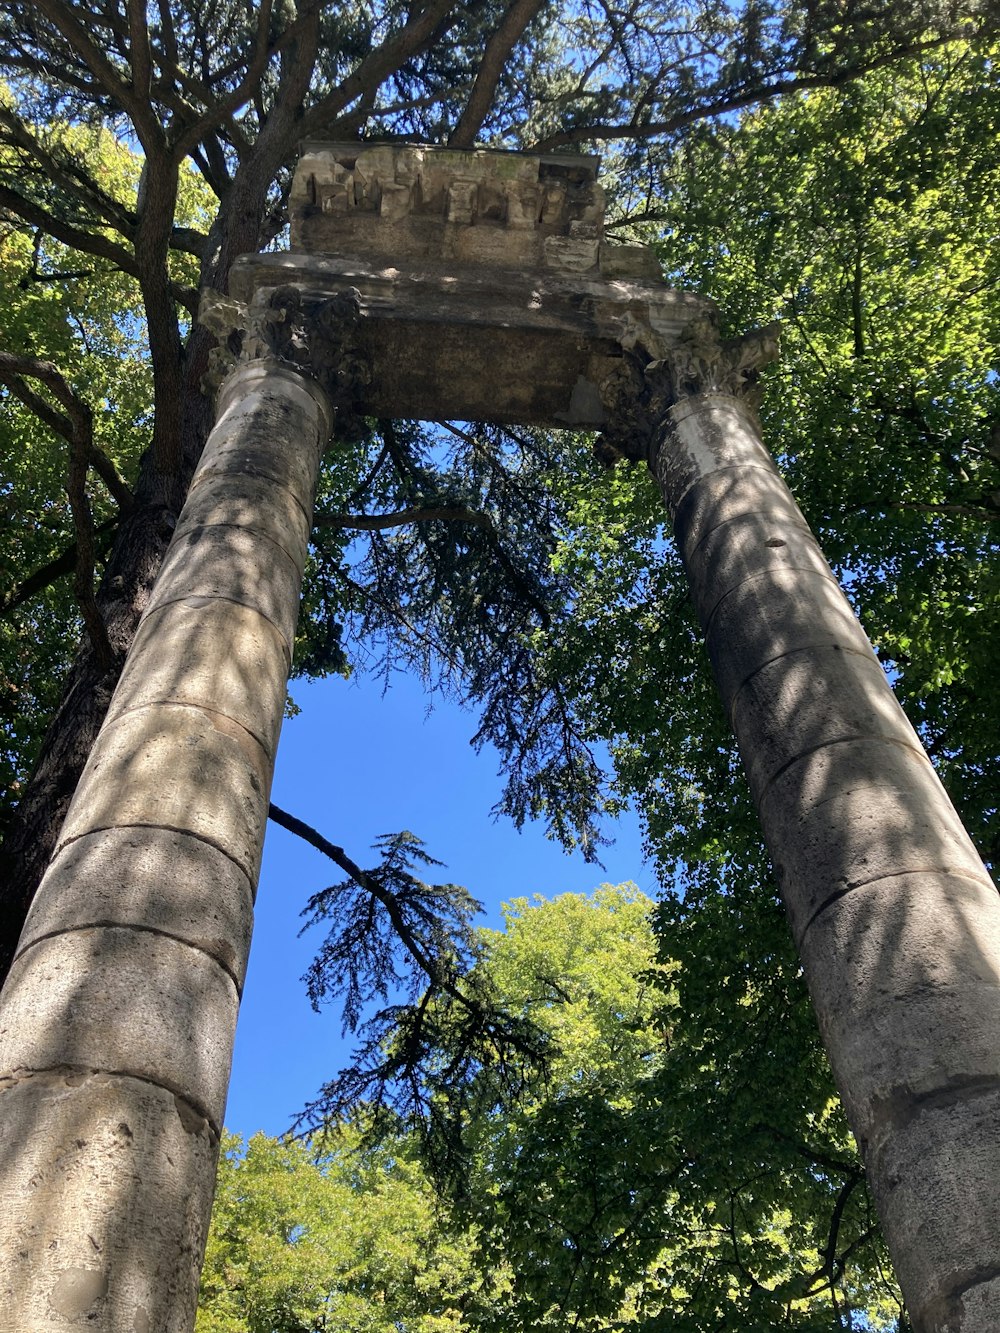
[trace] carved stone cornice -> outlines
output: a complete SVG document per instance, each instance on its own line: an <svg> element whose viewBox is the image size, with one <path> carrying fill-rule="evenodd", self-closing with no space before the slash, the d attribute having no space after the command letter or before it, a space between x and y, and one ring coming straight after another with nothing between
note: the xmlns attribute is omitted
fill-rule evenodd
<svg viewBox="0 0 1000 1333"><path fill-rule="evenodd" d="M714 321L704 316L690 322L674 346L651 350L639 343L623 350L622 362L601 385L601 397L610 420L595 445L599 459L610 466L622 459L649 463L669 411L684 400L707 395L723 395L743 400L755 408L759 400L759 370L775 359L778 349L778 325L774 323L738 338L721 339Z"/></svg>
<svg viewBox="0 0 1000 1333"><path fill-rule="evenodd" d="M241 363L263 360L294 368L316 380L326 392L338 417L338 433L356 414L371 374L367 362L356 350L354 334L360 319L361 297L353 287L327 298L307 299L295 285L258 289L249 305L211 290L203 295L198 322L217 336L217 345L209 352L209 368L203 380L204 389L215 394L228 375Z"/></svg>

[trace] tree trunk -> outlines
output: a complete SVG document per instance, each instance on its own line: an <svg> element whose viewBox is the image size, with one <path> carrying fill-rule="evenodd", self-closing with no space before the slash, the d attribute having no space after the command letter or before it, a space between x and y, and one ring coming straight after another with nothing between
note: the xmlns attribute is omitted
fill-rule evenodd
<svg viewBox="0 0 1000 1333"><path fill-rule="evenodd" d="M676 384L653 442L651 465L670 512L722 697L737 736L832 1067L862 1154L913 1326L918 1333L996 1333L1000 1318L1000 898L881 669L874 652L760 439L754 414L729 393L678 394Z"/></svg>
<svg viewBox="0 0 1000 1333"><path fill-rule="evenodd" d="M200 387L212 339L205 329L194 328L186 347L183 425L181 432L181 468L174 474L158 473L151 450L143 457L136 489L136 503L120 524L96 598L116 660L109 669L101 665L86 634L78 650L57 712L48 728L37 761L0 846L0 987L8 974L25 918L50 858L85 763L102 724L123 663L130 648L183 503L185 492L210 429L209 406Z"/></svg>
<svg viewBox="0 0 1000 1333"><path fill-rule="evenodd" d="M333 419L325 391L292 366L256 359L236 367L220 394L219 414L104 723L76 791L53 858L30 912L0 1004L0 1209L5 1222L0 1273L0 1329L89 1327L107 1333L167 1333L191 1329L210 1209L239 995L242 986L277 737L283 712L316 475Z"/></svg>

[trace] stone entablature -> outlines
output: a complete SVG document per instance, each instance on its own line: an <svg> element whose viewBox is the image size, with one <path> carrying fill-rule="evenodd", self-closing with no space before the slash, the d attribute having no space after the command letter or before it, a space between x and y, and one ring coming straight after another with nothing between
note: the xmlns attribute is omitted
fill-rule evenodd
<svg viewBox="0 0 1000 1333"><path fill-rule="evenodd" d="M692 341L691 330L717 324L712 301L665 285L656 255L649 247L611 245L604 236L604 200L595 157L438 148L420 145L309 142L305 143L289 199L292 251L243 256L230 271L230 297L250 311L265 289L297 289L302 312L318 311L333 294L356 289L361 309L352 344L368 375L358 409L370 415L473 420L602 429L619 417L623 378L680 353L686 367L705 340ZM216 326L227 317L220 309L212 319ZM609 449L625 450L609 436Z"/></svg>
<svg viewBox="0 0 1000 1333"><path fill-rule="evenodd" d="M420 145L308 142L303 145L289 200L292 250L316 254L382 255L396 263L417 261L425 265L476 265L659 280L660 270L654 254L644 246L608 245L603 238L605 195L597 180L598 157L540 154L487 150L457 150Z"/></svg>

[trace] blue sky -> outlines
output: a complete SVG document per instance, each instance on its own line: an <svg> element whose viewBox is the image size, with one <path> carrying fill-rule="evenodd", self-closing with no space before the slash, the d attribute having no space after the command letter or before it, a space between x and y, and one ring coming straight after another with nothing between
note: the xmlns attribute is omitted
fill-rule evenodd
<svg viewBox="0 0 1000 1333"><path fill-rule="evenodd" d="M652 868L643 864L637 818L625 818L606 830L616 841L601 854L605 869L585 863L579 854L567 855L535 824L517 832L508 820L495 821L489 812L502 791L495 753L470 748L476 718L453 703L438 701L431 713L420 683L400 675L385 695L379 681L362 677L293 684L292 694L302 713L284 723L272 796L275 803L308 822L364 866L371 863L367 850L378 835L408 829L424 839L428 851L446 864L434 877L463 884L485 905L482 924L500 926L502 901L535 893L588 892L602 882L632 880L652 896L656 886ZM284 1132L297 1112L344 1061L349 1045L341 1039L339 1011L312 1012L301 979L320 937L298 939L299 913L311 893L344 877L332 863L285 830L269 824L249 970L239 1024L226 1119L227 1128L243 1134Z"/></svg>

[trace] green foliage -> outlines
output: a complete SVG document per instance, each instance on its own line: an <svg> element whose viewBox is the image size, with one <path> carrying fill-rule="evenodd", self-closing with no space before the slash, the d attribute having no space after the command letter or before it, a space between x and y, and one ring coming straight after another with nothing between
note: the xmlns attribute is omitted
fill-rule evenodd
<svg viewBox="0 0 1000 1333"><path fill-rule="evenodd" d="M4 310L3 348L55 363L80 397L94 408L94 440L126 475L131 474L147 441L152 382L143 347L142 309L135 281L96 259L0 222L0 301ZM32 762L44 727L58 701L64 670L80 630L68 576L0 617L0 790L4 795L0 825ZM36 571L57 560L75 538L66 490L69 445L0 386L0 582L9 597ZM132 157L108 133L61 131L111 188L124 190ZM99 549L106 549L110 533L99 529L113 521L118 510L100 482L90 492Z"/></svg>
<svg viewBox="0 0 1000 1333"><path fill-rule="evenodd" d="M781 364L769 378L762 414L766 437L847 588L909 714L918 725L971 832L989 859L996 851L1000 819L989 775L1000 740L1000 714L988 674L988 626L997 619L999 586L1000 456L995 435L1000 406L995 370L1000 322L1000 270L996 253L999 119L990 57L956 46L935 61L874 76L840 93L812 93L747 118L738 129L700 136L691 148L690 173L667 193L664 258L676 276L714 296L735 328L780 316L784 329ZM734 193L747 203L723 214Z"/></svg>
<svg viewBox="0 0 1000 1333"><path fill-rule="evenodd" d="M725 959L714 960L720 995L697 993L708 982L704 961L670 958L654 930L653 903L632 886L604 886L592 895L514 901L506 910L506 932L486 932L481 966L513 1012L528 1017L550 1036L550 1052L543 1075L513 1104L497 1085L468 1131L473 1164L464 1205L487 1267L511 1266L510 1290L477 1315L481 1327L722 1329L828 1328L838 1307L884 1323L898 1305L881 1275L879 1251L846 1128L819 1058L802 1068L785 1065L791 1107L808 1106L809 1141L794 1139L800 1124L781 1105L763 1109L745 1078L747 1061L784 1061L797 1056L811 1018L805 1007L782 1009L782 987L770 993L766 974L752 974L736 940ZM767 1039L724 1065L716 1061L724 1043L705 1039L711 1020L729 1027L729 1054L735 1053L747 991L755 991L772 1016Z"/></svg>
<svg viewBox="0 0 1000 1333"><path fill-rule="evenodd" d="M468 1238L450 1238L439 1217L433 1191L405 1143L393 1143L374 1151L360 1149L358 1130L345 1126L322 1147L275 1140L258 1133L246 1145L237 1136L225 1136L202 1283L196 1333L306 1333L310 1330L337 1329L344 1333L447 1333L462 1327L461 1306L472 1275Z"/></svg>
<svg viewBox="0 0 1000 1333"><path fill-rule="evenodd" d="M546 946L566 974L555 979L512 917L511 956L494 940L464 1000L399 1006L395 1067L426 1071L412 1096L467 1132L467 1206L477 1210L483 1255L518 1254L522 1284L483 1301L480 1321L670 1327L829 1327L839 1298L880 1318L877 1238L786 936L744 784L646 477L595 474L585 443L459 427L451 440L406 424L378 427L330 460L306 592L299 661L305 673L407 667L474 704L513 776L504 807L515 819L544 814L558 837L594 848L593 811L635 801L669 895L657 919L661 955L676 972L663 999L613 987L554 925ZM996 23L995 6L782 4L668 6L644 0L624 7L544 6L519 36L471 137L549 149L616 139L622 229L656 230L671 279L716 296L733 331L782 316L785 356L765 384L764 429L982 848L995 857L1000 831L994 784L1000 716L989 631L998 602L997 174L996 50L938 46L939 37ZM182 375L188 284L227 286L226 261L279 235L290 160L300 134L443 140L457 126L503 8L495 2L427 9L275 5L266 31L251 5L163 5L149 35L148 100L117 3L0 3L0 43L11 82L0 116L0 157L13 182L0 222L0 291L12 347L54 360L95 413L98 442L132 481L151 428L148 329L168 416ZM64 552L73 535L65 495L65 446L5 397L0 452L3 576L14 587ZM3 786L13 792L29 763L76 625L65 586L51 583L2 624ZM307 1294L265 1300L263 1321L310 1320L329 1275ZM397 968L385 935L348 984L379 993L374 966ZM612 737L616 787L602 793L592 743ZM490 1017L504 994L519 1042L504 1047ZM795 85L814 88L737 119L738 110ZM609 972L627 961L575 923ZM662 978L633 929L621 951ZM158 218L145 207L154 187L178 212ZM98 485L92 501L99 526L116 514ZM264 72L235 96L255 51ZM890 56L921 49L923 62L889 68ZM83 13L94 51L65 25ZM143 165L112 131L147 144ZM205 417L192 381L185 420ZM399 41L429 13L424 39ZM336 890L316 909L342 913Z"/></svg>
<svg viewBox="0 0 1000 1333"><path fill-rule="evenodd" d="M355 1031L362 1011L375 999L386 1000L391 988L413 998L428 978L420 964L443 977L455 977L467 967L472 949L471 917L482 908L460 885L424 883L413 872L414 864L423 868L442 864L424 851L422 841L409 831L380 837L374 846L381 858L377 868L362 872L360 885L354 875L311 896L302 914L308 919L303 931L322 924L327 935L305 977L309 996L314 1008L342 996L344 1029Z"/></svg>
<svg viewBox="0 0 1000 1333"><path fill-rule="evenodd" d="M479 956L469 985L514 1020L535 1028L544 1060L523 1059L516 1088L499 1060L468 1058L467 1007L447 994L426 1003L425 1097L450 1102L436 1132L453 1129L456 1105L464 1155L462 1176L432 1170L436 1209L426 1213L431 1187L415 1161L424 1138L372 1111L329 1137L330 1152L313 1164L311 1150L254 1139L245 1156L224 1162L206 1273L204 1319L240 1309L251 1333L266 1316L276 1329L320 1326L278 1322L277 1307L323 1309L353 1330L344 1302L360 1271L393 1272L385 1247L410 1245L413 1211L427 1229L419 1243L434 1274L399 1298L405 1327L428 1310L419 1291L442 1291L451 1272L464 1274L463 1298L435 1297L475 1333L512 1328L603 1330L765 1330L779 1325L818 1331L850 1317L887 1329L898 1310L843 1120L818 1057L797 1066L810 1018L803 1004L789 1010L782 980L755 975L737 939L716 963L717 988L708 994L704 967L660 961L651 901L630 885L603 886L592 894L515 900L505 907L505 930L480 932ZM743 1053L752 1062L782 1061L790 1094L763 1108L739 1058L720 1065L719 1052L735 1053L741 1037L755 1043ZM750 994L770 1009L768 1031L741 1027ZM685 922L660 924L684 948ZM772 920L778 964L788 948ZM383 1233L386 1216L400 1219L398 1236ZM325 1219L337 1215L339 1231L327 1240ZM793 1108L808 1107L808 1138ZM385 1212L370 1203L373 1179Z"/></svg>
<svg viewBox="0 0 1000 1333"><path fill-rule="evenodd" d="M645 1322L661 1328L826 1328L859 1312L888 1327L900 1311L854 1149L819 1042L738 759L711 681L679 563L666 541L654 488L637 470L599 474L575 442L548 476L564 533L550 560L571 611L530 634L539 687L557 680L586 741L612 736L617 798L643 810L649 847L668 892L656 918L660 956L676 968L668 1011L649 1021L669 1038L634 1082L601 1083L600 1023L544 989L540 956L560 960L547 974L563 987L575 964L536 921L526 934L546 941L520 963L539 989L519 992L502 948L490 949L486 971L547 1036L548 1085L528 1071L514 1096L482 1062L462 1065L462 1106L476 1144L465 1198L491 1265L509 1258L517 1274L506 1297L477 1316L487 1323ZM997 128L989 65L962 47L920 66L879 74L839 92L815 92L689 137L664 169L653 204L671 279L714 295L733 331L783 317L783 359L767 378L762 411L766 436L846 586L980 846L992 854L998 833L995 782L1000 720L989 674L998 590L997 357ZM563 1042L579 1054L579 1085L558 1081ZM434 1036L449 1049L456 1036L444 1023Z"/></svg>
<svg viewBox="0 0 1000 1333"><path fill-rule="evenodd" d="M475 744L496 747L510 779L500 807L520 826L527 817L545 816L566 845L578 841L591 856L599 840L594 818L601 772L554 679L537 675L535 640L571 611L571 591L550 560L567 517L559 493L549 484L563 462L564 441L536 430L503 430L485 424L431 428L413 422L384 423L352 448L333 450L321 480L316 530L305 586L296 670L309 676L365 668L389 679L394 670L409 669L429 686L457 697L479 715ZM367 531L351 517L355 507L391 518Z"/></svg>
<svg viewBox="0 0 1000 1333"><path fill-rule="evenodd" d="M483 1109L469 1126L470 1172L465 1206L479 1233L479 1252L486 1267L510 1266L510 1291L478 1315L482 1327L605 1327L633 1321L647 1268L663 1248L669 1223L669 1179L675 1156L672 1132L658 1114L648 1093L666 1052L657 978L664 984L670 969L657 967L647 899L631 886L604 886L589 898L567 894L551 901L516 899L505 908L505 932L485 932L482 968L512 1012L530 1020L548 1036L551 1052L544 1070L514 1103L486 1069L477 1103Z"/></svg>

